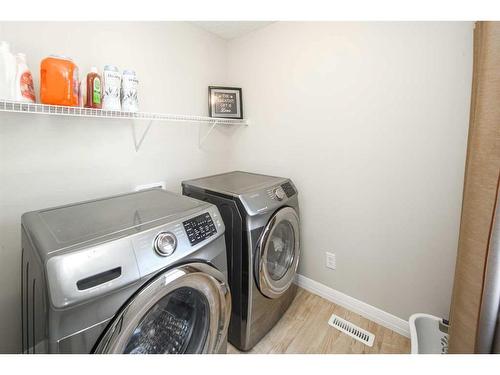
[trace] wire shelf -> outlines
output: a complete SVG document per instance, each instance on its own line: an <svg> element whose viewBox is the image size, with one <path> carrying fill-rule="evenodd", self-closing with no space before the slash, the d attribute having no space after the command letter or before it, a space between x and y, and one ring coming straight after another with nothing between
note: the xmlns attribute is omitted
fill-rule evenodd
<svg viewBox="0 0 500 375"><path fill-rule="evenodd" d="M33 103L25 103L13 101L0 100L0 112L25 113L47 115L53 115L92 118L104 118L134 120L167 121L205 123L212 124L216 123L219 125L249 125L246 119L237 119L215 118L202 116L170 114L146 112L133 112L106 110L80 107L75 107L52 105Z"/></svg>

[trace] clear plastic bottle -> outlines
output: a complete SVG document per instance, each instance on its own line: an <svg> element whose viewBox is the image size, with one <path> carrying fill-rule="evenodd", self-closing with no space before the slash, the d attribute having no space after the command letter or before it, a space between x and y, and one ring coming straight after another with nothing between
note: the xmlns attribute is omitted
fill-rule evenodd
<svg viewBox="0 0 500 375"><path fill-rule="evenodd" d="M14 100L24 102L34 103L36 98L35 97L35 93L33 81L32 74L27 64L26 59L26 55L23 53L17 53L16 56L17 67L16 72L16 77L14 83Z"/></svg>
<svg viewBox="0 0 500 375"><path fill-rule="evenodd" d="M16 72L16 60L15 56L11 52L9 43L4 41L0 41L0 100L14 100L14 83Z"/></svg>

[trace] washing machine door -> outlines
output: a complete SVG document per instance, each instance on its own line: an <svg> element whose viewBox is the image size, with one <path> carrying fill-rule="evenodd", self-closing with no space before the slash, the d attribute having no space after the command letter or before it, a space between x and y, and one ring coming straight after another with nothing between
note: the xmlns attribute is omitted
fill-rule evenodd
<svg viewBox="0 0 500 375"><path fill-rule="evenodd" d="M285 207L276 212L272 217L264 230L257 246L255 265L255 270L256 280L261 293L270 298L278 298L289 288L294 279L298 265L300 254L299 227L299 219L298 215L294 209L290 207Z"/></svg>
<svg viewBox="0 0 500 375"><path fill-rule="evenodd" d="M202 263L193 263L174 268L162 273L153 279L134 296L115 317L95 349L95 353L165 354L200 353L218 353L226 339L231 310L231 296L223 275L213 267Z"/></svg>

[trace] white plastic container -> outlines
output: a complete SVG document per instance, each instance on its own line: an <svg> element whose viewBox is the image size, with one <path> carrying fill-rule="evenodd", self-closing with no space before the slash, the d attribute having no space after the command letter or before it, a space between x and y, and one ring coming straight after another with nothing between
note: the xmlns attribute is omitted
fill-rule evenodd
<svg viewBox="0 0 500 375"><path fill-rule="evenodd" d="M448 354L448 324L443 319L427 314L417 313L410 316L409 322L411 339L411 354Z"/></svg>
<svg viewBox="0 0 500 375"><path fill-rule="evenodd" d="M120 111L121 109L120 92L121 94L121 75L117 67L112 65L105 65L102 76L103 86L102 109L107 110L113 110Z"/></svg>
<svg viewBox="0 0 500 375"><path fill-rule="evenodd" d="M0 99L5 100L14 100L14 84L16 73L16 59L14 55L10 52L10 45L4 41L0 41Z"/></svg>
<svg viewBox="0 0 500 375"><path fill-rule="evenodd" d="M121 99L121 105L123 111L134 112L139 112L138 93L138 80L136 76L135 71L131 70L124 70L122 76Z"/></svg>
<svg viewBox="0 0 500 375"><path fill-rule="evenodd" d="M26 102L33 103L36 101L33 81L32 74L27 64L26 59L26 55L23 53L17 53L16 56L16 64L17 66L15 79L14 84L14 100L21 102Z"/></svg>

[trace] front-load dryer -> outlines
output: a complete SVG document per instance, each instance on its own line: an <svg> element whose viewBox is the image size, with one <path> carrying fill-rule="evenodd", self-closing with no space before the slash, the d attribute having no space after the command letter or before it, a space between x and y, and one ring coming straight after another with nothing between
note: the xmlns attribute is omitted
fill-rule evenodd
<svg viewBox="0 0 500 375"><path fill-rule="evenodd" d="M229 342L239 349L245 351L251 349L277 323L291 303L296 293L296 285L293 284L300 256L299 210L297 190L290 179L236 171L228 173L182 182L183 194L214 204L218 207L226 227L225 235L229 270L229 280L233 301L232 315L229 330Z"/></svg>
<svg viewBox="0 0 500 375"><path fill-rule="evenodd" d="M225 227L216 206L158 189L144 191L26 213L22 217L22 342L24 353L223 353L226 349L231 303L230 293L226 282L227 272L224 233Z"/></svg>

